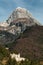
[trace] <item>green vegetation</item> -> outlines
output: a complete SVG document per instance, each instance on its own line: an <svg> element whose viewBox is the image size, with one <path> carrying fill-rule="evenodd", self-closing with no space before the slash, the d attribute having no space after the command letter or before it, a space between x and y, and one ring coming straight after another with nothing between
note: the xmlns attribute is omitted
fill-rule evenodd
<svg viewBox="0 0 43 65"><path fill-rule="evenodd" d="M15 59L12 60L9 56L9 58L6 64L7 65L17 65L17 63Z"/></svg>
<svg viewBox="0 0 43 65"><path fill-rule="evenodd" d="M24 61L18 62L17 63L15 59L11 59L9 50L6 50L4 46L0 45L0 65L40 65L40 62L35 60L33 61L34 60L30 60L28 59L27 61L27 59Z"/></svg>
<svg viewBox="0 0 43 65"><path fill-rule="evenodd" d="M5 49L5 47L1 45L0 46L0 60L1 60L6 57L9 57L9 51Z"/></svg>
<svg viewBox="0 0 43 65"><path fill-rule="evenodd" d="M19 62L16 62L14 58L13 61L10 57L6 65L42 65L38 62L27 60Z"/></svg>

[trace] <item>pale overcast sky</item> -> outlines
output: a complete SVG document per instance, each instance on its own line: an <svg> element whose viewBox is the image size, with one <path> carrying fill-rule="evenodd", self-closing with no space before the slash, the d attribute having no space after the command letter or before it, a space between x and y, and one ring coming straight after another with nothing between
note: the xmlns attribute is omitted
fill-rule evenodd
<svg viewBox="0 0 43 65"><path fill-rule="evenodd" d="M2 22L8 18L8 17L15 8L19 7L23 7L30 11L35 18L41 22L39 23L42 23L43 25L43 0L0 0L0 22Z"/></svg>

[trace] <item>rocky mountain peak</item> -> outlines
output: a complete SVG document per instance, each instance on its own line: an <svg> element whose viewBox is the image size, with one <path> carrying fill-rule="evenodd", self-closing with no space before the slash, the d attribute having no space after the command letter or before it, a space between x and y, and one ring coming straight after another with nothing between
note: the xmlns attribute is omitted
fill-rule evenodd
<svg viewBox="0 0 43 65"><path fill-rule="evenodd" d="M15 23L22 22L29 26L37 24L40 25L40 24L32 15L27 9L19 7L17 7L12 13L8 19L7 22L7 23L11 24L9 23L13 22Z"/></svg>
<svg viewBox="0 0 43 65"><path fill-rule="evenodd" d="M26 14L26 15L31 17L33 15L29 12L30 11L26 9L21 7L17 7L15 11Z"/></svg>
<svg viewBox="0 0 43 65"><path fill-rule="evenodd" d="M25 8L17 7L16 10L21 10L26 11L26 9Z"/></svg>

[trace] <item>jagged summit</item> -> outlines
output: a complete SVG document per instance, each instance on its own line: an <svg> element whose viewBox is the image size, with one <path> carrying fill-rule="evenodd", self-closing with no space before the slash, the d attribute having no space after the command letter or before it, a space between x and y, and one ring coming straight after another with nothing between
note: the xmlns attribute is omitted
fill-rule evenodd
<svg viewBox="0 0 43 65"><path fill-rule="evenodd" d="M27 10L26 9L21 7L17 7L16 10L21 10L19 9L23 10Z"/></svg>
<svg viewBox="0 0 43 65"><path fill-rule="evenodd" d="M23 17L24 16L24 18L26 15L27 19L29 15L31 18L32 16L32 15L27 9L20 7L18 7L14 10L18 12L20 12L23 16L22 17ZM24 13L25 15L25 16L22 14Z"/></svg>
<svg viewBox="0 0 43 65"><path fill-rule="evenodd" d="M10 25L12 23L20 23L18 22L26 24L26 26L30 26L35 25L35 24L40 25L40 24L32 15L29 11L29 10L26 9L21 7L17 7L11 14L9 17L6 21L7 22L0 23L0 26L6 27Z"/></svg>
<svg viewBox="0 0 43 65"><path fill-rule="evenodd" d="M11 27L14 25L19 27L22 26L22 29L25 30L26 26L29 26L40 25L40 24L32 15L27 9L19 7L17 7L11 14L7 20L5 21L6 22L0 23L0 29L3 30L8 30L10 26Z"/></svg>
<svg viewBox="0 0 43 65"><path fill-rule="evenodd" d="M10 25L11 22L16 22L14 23L20 22L24 22L25 23L29 26L36 24L40 25L40 24L32 15L27 9L19 7L17 7L12 13L8 19L7 21Z"/></svg>
<svg viewBox="0 0 43 65"><path fill-rule="evenodd" d="M26 12L24 13L28 14L26 13L30 14L31 17L32 15L29 11L29 9L27 13L27 9L21 7L17 7L16 10L17 11L22 12L20 13L24 12L22 13Z"/></svg>

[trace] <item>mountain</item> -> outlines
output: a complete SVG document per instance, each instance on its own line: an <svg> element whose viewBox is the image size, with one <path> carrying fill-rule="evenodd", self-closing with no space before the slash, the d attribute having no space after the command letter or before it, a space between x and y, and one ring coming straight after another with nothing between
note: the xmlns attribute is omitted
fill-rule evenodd
<svg viewBox="0 0 43 65"><path fill-rule="evenodd" d="M14 52L12 53L16 52L14 53L20 53L21 57L27 58L31 60L40 60L38 61L42 60L43 62L43 27L32 15L28 10L24 8L19 7L15 9L6 21L6 22L1 23L0 26L0 44L4 46L9 48L9 52L11 53Z"/></svg>
<svg viewBox="0 0 43 65"><path fill-rule="evenodd" d="M11 24L9 23L13 22L11 23L20 23L18 22L24 23L28 26L35 25L36 24L40 25L40 24L32 15L29 11L24 8L19 7L15 9L9 17L7 21L6 19L7 23Z"/></svg>
<svg viewBox="0 0 43 65"><path fill-rule="evenodd" d="M23 33L26 30L26 28L28 26L30 27L30 26L35 26L35 25L41 26L41 24L36 19L34 19L34 17L31 15L31 13L27 10L25 8L21 8L21 7L16 8L15 10L12 12L12 14L9 16L9 18L5 21L6 22L0 23L0 43L3 43L4 42L5 45L8 42L9 43L12 42L15 40L20 36L21 33ZM8 33L6 34L6 33ZM5 41L4 41L5 40ZM3 41L3 42L2 41Z"/></svg>

